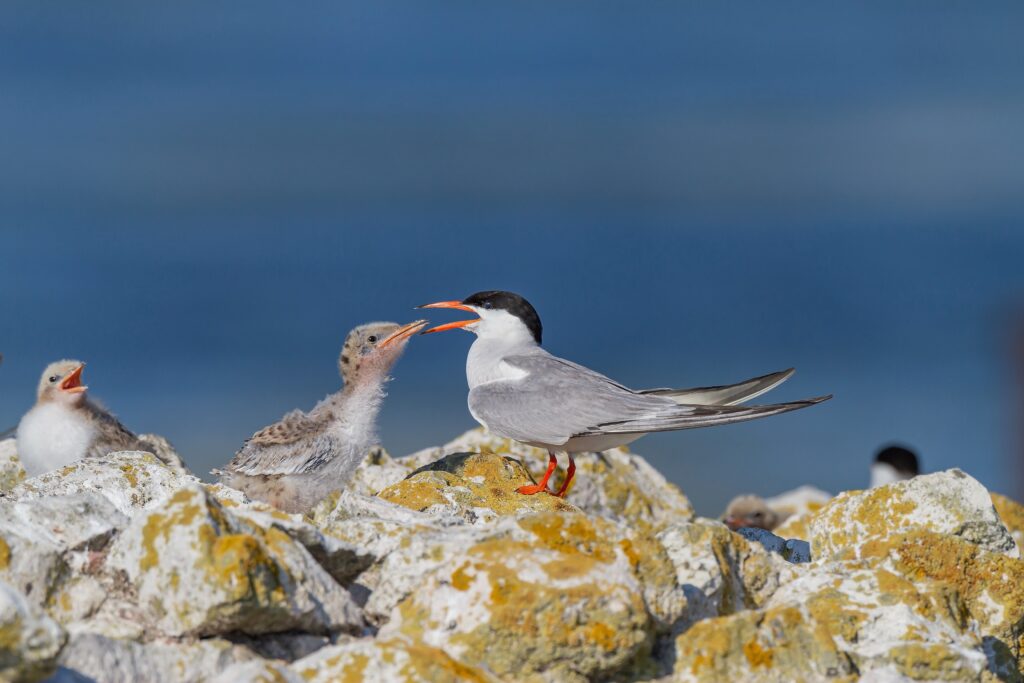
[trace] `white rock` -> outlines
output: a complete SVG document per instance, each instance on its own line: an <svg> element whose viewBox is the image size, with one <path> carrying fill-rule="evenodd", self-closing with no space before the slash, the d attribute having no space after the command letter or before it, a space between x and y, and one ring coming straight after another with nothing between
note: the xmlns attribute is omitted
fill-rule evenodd
<svg viewBox="0 0 1024 683"><path fill-rule="evenodd" d="M860 556L860 549L866 540L878 541L915 530L923 530L960 537L985 549L1019 558L1019 552L1013 538L996 513L990 494L979 482L957 468L867 490L842 493L826 505L811 521L811 547L814 558L831 559L852 559Z"/></svg>
<svg viewBox="0 0 1024 683"><path fill-rule="evenodd" d="M158 630L168 635L208 635L238 631L254 635L292 630L320 633L359 630L362 625L361 613L346 590L337 584L302 545L277 528L263 528L223 507L201 484L183 487L163 503L136 516L111 547L107 563L110 568L123 570L138 592L138 601Z"/></svg>
<svg viewBox="0 0 1024 683"><path fill-rule="evenodd" d="M54 671L58 655L66 640L66 635L58 624L26 601L23 595L8 585L0 583L0 681L35 681L44 678Z"/></svg>
<svg viewBox="0 0 1024 683"><path fill-rule="evenodd" d="M224 670L214 678L210 679L210 683L308 683L308 679L305 679L284 663L271 660L255 660L234 665Z"/></svg>
<svg viewBox="0 0 1024 683"><path fill-rule="evenodd" d="M164 465L153 454L135 451L114 453L98 458L87 458L57 470L25 480L8 493L8 497L17 500L25 500L49 496L66 496L84 492L95 492L104 496L122 513L130 516L139 510L146 510L158 505L178 489L187 484L198 484L199 480L190 475L183 475Z"/></svg>
<svg viewBox="0 0 1024 683"><path fill-rule="evenodd" d="M209 680L237 663L255 660L255 655L243 648L222 640L205 640L194 642L154 642L143 644L113 639L93 634L79 634L71 637L59 658L64 677L71 673L98 683L128 683L173 681L181 683L197 683Z"/></svg>
<svg viewBox="0 0 1024 683"><path fill-rule="evenodd" d="M9 490L25 479L26 475L25 471L17 455L16 442L15 438L0 440L0 491L5 491Z"/></svg>

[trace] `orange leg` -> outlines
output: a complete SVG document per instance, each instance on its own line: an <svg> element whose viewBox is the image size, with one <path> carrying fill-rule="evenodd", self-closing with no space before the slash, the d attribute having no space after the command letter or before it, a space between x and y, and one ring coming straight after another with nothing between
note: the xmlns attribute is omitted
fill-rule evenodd
<svg viewBox="0 0 1024 683"><path fill-rule="evenodd" d="M568 453L569 463L565 479L562 485L556 495L559 497L564 497L575 472L575 464L572 455Z"/></svg>
<svg viewBox="0 0 1024 683"><path fill-rule="evenodd" d="M526 495L532 495L547 490L547 483L557 465L557 460L555 454L549 450L549 462L547 470L539 483L534 485L525 485L518 488L516 492Z"/></svg>

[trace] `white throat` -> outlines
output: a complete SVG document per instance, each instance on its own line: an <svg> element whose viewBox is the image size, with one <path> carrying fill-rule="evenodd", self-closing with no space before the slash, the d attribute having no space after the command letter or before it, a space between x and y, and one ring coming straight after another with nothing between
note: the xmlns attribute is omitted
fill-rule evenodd
<svg viewBox="0 0 1024 683"><path fill-rule="evenodd" d="M519 318L503 310L478 310L481 319L471 329L478 336L468 352L466 369L468 385L470 389L488 382L521 378L526 375L523 371L504 362L504 358L514 355L529 354L537 351L539 347L531 332Z"/></svg>

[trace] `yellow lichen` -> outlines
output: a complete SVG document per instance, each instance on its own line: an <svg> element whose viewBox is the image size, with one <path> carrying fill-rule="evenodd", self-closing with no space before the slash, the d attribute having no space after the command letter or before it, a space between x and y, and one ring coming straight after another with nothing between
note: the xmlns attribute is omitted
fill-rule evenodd
<svg viewBox="0 0 1024 683"><path fill-rule="evenodd" d="M755 640L751 640L743 645L743 653L752 668L769 667L772 665L773 657L771 650L764 648Z"/></svg>
<svg viewBox="0 0 1024 683"><path fill-rule="evenodd" d="M0 570L5 569L10 565L11 550L10 547L4 538L0 535Z"/></svg>

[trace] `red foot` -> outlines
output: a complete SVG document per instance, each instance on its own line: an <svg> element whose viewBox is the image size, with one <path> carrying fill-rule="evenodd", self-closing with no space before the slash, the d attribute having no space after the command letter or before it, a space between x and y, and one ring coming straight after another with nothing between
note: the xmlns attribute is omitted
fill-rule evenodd
<svg viewBox="0 0 1024 683"><path fill-rule="evenodd" d="M565 479L556 496L564 498L575 472L575 466L574 461L571 455L569 455L569 466L568 466Z"/></svg>
<svg viewBox="0 0 1024 683"><path fill-rule="evenodd" d="M525 485L518 488L516 492L526 495L532 495L547 490L547 484L557 464L556 455L549 451L549 462L547 470L539 483L534 485Z"/></svg>

